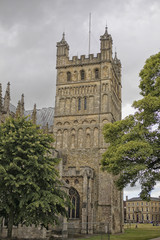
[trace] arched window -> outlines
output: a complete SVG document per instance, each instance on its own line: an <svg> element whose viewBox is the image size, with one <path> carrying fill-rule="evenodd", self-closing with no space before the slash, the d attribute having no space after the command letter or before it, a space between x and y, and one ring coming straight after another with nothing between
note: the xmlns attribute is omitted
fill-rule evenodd
<svg viewBox="0 0 160 240"><path fill-rule="evenodd" d="M95 69L95 79L98 79L99 77L99 69Z"/></svg>
<svg viewBox="0 0 160 240"><path fill-rule="evenodd" d="M88 109L87 108L87 97L84 97L84 110Z"/></svg>
<svg viewBox="0 0 160 240"><path fill-rule="evenodd" d="M78 110L81 110L81 100L82 99L78 98Z"/></svg>
<svg viewBox="0 0 160 240"><path fill-rule="evenodd" d="M83 70L80 71L81 79L82 80L86 79L85 78L85 71Z"/></svg>
<svg viewBox="0 0 160 240"><path fill-rule="evenodd" d="M79 218L80 216L79 217L80 213L79 215L80 205L80 198L79 194L76 189L75 189L71 187L69 190L70 199L73 206L73 208L69 207L68 212L69 219L70 218Z"/></svg>
<svg viewBox="0 0 160 240"><path fill-rule="evenodd" d="M71 72L68 71L67 74L67 80L68 82L71 81Z"/></svg>

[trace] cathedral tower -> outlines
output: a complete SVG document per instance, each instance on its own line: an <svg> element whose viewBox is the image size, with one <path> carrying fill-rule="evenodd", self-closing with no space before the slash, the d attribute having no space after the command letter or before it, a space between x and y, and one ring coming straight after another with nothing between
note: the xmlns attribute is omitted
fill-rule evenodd
<svg viewBox="0 0 160 240"><path fill-rule="evenodd" d="M61 174L63 179L67 184L69 188L70 199L75 207L69 210L69 215L68 230L70 230L70 224L74 225L77 232L86 233L94 233L103 230L108 226L112 232L121 232L123 220L122 197L122 193L117 190L114 185L114 180L112 176L106 172L102 172L100 164L102 153L106 151L107 145L104 141L102 133L102 129L105 123L113 122L121 119L121 64L117 57L112 58L112 37L108 32L106 27L105 32L100 38L100 53L95 57L91 53L87 58L84 54L80 58L73 56L71 61L69 58L69 46L65 39L64 33L61 41L57 43L57 72L56 97L54 123L54 136L56 140L56 147L62 159L62 163Z"/></svg>

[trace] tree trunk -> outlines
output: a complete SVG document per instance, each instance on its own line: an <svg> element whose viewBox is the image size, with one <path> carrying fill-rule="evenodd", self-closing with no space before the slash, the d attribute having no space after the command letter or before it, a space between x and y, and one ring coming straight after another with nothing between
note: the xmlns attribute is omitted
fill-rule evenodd
<svg viewBox="0 0 160 240"><path fill-rule="evenodd" d="M13 212L12 210L9 214L8 225L8 231L7 235L8 239L11 239L12 238L12 234L13 222Z"/></svg>

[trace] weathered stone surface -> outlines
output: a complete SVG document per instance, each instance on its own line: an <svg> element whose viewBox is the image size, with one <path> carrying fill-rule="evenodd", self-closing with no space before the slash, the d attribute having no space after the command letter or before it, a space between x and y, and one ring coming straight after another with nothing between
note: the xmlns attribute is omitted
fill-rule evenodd
<svg viewBox="0 0 160 240"><path fill-rule="evenodd" d="M55 147L65 158L62 165L61 172L62 178L68 183L70 188L74 188L78 193L80 198L79 211L79 218L74 217L70 217L68 226L68 230L71 231L70 223L75 224L75 228L79 227L79 232L86 233L91 233L101 231L100 224L104 226L109 223L111 232L121 232L123 220L122 212L122 193L117 190L114 185L114 180L112 176L105 172L101 172L100 164L102 153L106 150L107 146L103 138L102 129L105 123L112 122L121 119L121 65L116 56L112 59L112 39L106 29L105 33L101 38L101 51L95 58L92 53L87 57L83 55L79 59L75 56L69 59L69 46L63 37L62 41L57 44L57 75L56 98L53 133L56 140Z"/></svg>
<svg viewBox="0 0 160 240"><path fill-rule="evenodd" d="M102 172L100 168L101 157L108 145L104 142L102 130L105 123L113 122L121 119L121 64L116 55L114 59L112 57L112 39L106 30L104 34L101 38L101 50L95 58L92 53L87 57L83 55L79 58L75 56L69 59L69 46L65 40L64 35L61 41L57 45L57 72L56 95L53 130L54 138L56 139L55 146L58 151L58 156L62 158L59 168L60 176L66 183L66 188L70 194L73 205L75 205L75 210L69 209L70 215L68 222L66 218L60 218L61 224L53 228L49 225L49 230L39 228L18 226L13 228L13 236L20 238L44 238L52 236L53 233L60 232L63 236L67 237L69 233L90 233L105 232L107 228L113 233L122 232L123 218L123 199L122 192L117 191L114 185L114 178L106 172ZM5 107L2 103L2 98L0 95L0 122L4 122L6 117L10 115L15 115L15 110L13 114L9 109L10 99L9 86L6 91ZM19 110L20 114L24 112L24 99L22 98ZM7 229L3 226L1 235L5 238Z"/></svg>

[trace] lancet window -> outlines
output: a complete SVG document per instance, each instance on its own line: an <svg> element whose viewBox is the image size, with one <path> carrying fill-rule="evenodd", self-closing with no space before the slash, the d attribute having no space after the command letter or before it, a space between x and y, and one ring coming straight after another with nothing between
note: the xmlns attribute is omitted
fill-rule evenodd
<svg viewBox="0 0 160 240"><path fill-rule="evenodd" d="M84 97L84 110L88 109L87 108L87 97Z"/></svg>
<svg viewBox="0 0 160 240"><path fill-rule="evenodd" d="M68 210L68 214L69 218L79 218L80 206L80 198L79 194L76 189L71 187L69 190L69 194L71 203L72 203L73 207L69 207Z"/></svg>
<svg viewBox="0 0 160 240"><path fill-rule="evenodd" d="M86 79L85 78L85 71L83 70L80 71L81 79L82 80Z"/></svg>
<svg viewBox="0 0 160 240"><path fill-rule="evenodd" d="M71 81L71 72L68 71L67 74L67 80L68 82Z"/></svg>
<svg viewBox="0 0 160 240"><path fill-rule="evenodd" d="M78 98L78 110L81 110L81 98Z"/></svg>
<svg viewBox="0 0 160 240"><path fill-rule="evenodd" d="M98 79L99 77L99 69L95 69L95 79Z"/></svg>

